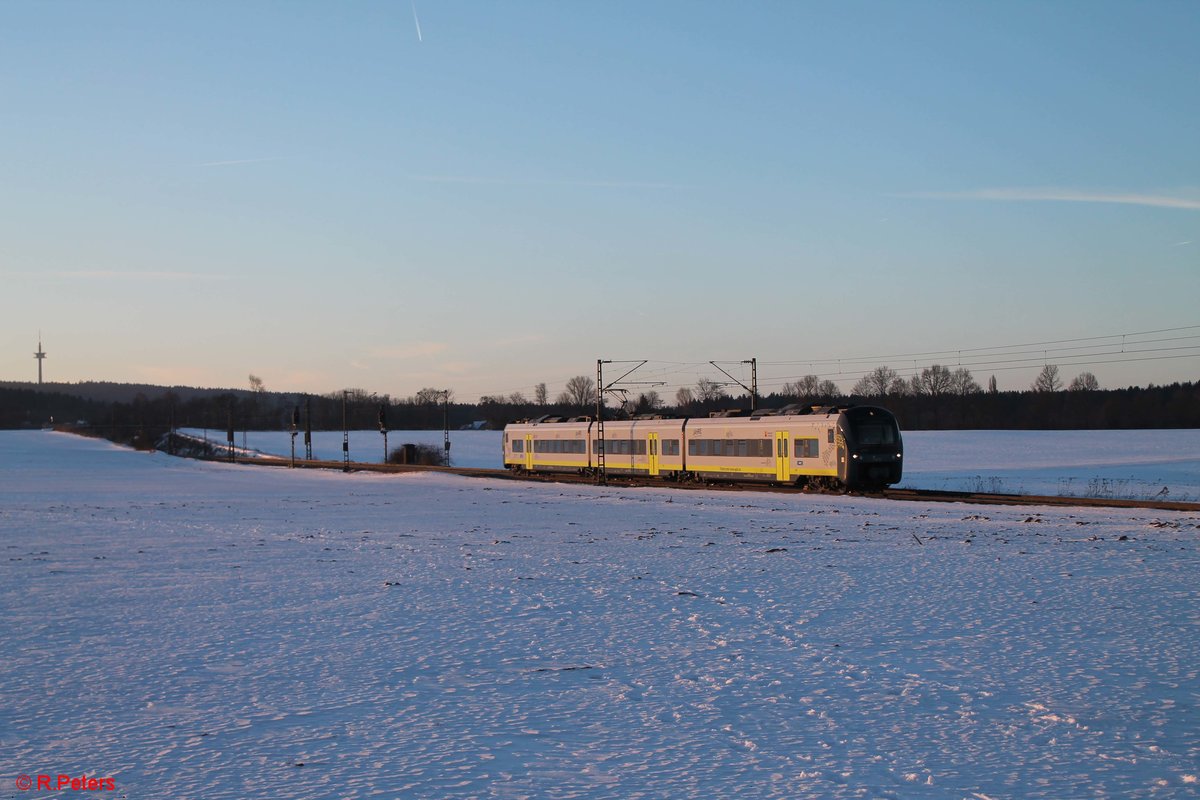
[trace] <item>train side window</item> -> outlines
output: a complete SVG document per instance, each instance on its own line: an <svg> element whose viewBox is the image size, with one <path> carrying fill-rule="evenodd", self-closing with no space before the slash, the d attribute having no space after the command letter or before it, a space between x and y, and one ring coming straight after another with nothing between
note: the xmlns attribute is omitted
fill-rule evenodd
<svg viewBox="0 0 1200 800"><path fill-rule="evenodd" d="M738 457L749 457L749 444L747 440L737 440L737 453Z"/></svg>
<svg viewBox="0 0 1200 800"><path fill-rule="evenodd" d="M804 438L795 440L795 453L798 458L815 458L819 457L819 443L817 438Z"/></svg>
<svg viewBox="0 0 1200 800"><path fill-rule="evenodd" d="M524 453L524 444L523 440L515 439L512 442L512 452L517 453Z"/></svg>
<svg viewBox="0 0 1200 800"><path fill-rule="evenodd" d="M835 442L835 432L833 428L827 429L827 443L832 444Z"/></svg>

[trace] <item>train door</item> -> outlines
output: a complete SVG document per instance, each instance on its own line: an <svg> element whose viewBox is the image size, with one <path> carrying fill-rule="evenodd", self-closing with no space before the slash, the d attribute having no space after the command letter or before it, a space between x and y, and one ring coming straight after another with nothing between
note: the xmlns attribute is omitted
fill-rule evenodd
<svg viewBox="0 0 1200 800"><path fill-rule="evenodd" d="M786 482L790 481L789 433L786 431L778 431L775 433L776 457L776 480L780 482Z"/></svg>
<svg viewBox="0 0 1200 800"><path fill-rule="evenodd" d="M532 471L534 464L534 437L531 435L525 435L525 469Z"/></svg>
<svg viewBox="0 0 1200 800"><path fill-rule="evenodd" d="M838 479L845 485L851 484L854 477L850 475L851 466L847 456L847 444L844 436L840 430L836 430L835 437L835 445L837 457L837 469ZM830 433L834 433L833 428Z"/></svg>
<svg viewBox="0 0 1200 800"><path fill-rule="evenodd" d="M650 476L659 476L659 437L657 433L649 433L647 442L648 468Z"/></svg>

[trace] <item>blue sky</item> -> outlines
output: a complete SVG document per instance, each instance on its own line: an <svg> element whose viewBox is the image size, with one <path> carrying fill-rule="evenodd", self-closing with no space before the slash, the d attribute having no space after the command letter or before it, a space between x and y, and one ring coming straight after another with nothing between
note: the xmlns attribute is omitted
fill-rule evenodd
<svg viewBox="0 0 1200 800"><path fill-rule="evenodd" d="M253 372L271 389L324 392L350 386L405 396L424 386L450 387L463 399L548 385L553 395L572 374L593 374L596 359L647 359L666 389L716 374L706 362L757 358L764 389L812 371L849 389L866 368L884 363L906 373L933 363L968 364L982 384L993 373L1003 389L1027 387L1045 360L1061 364L1066 378L1090 368L1106 387L1200 379L1200 3L850 2L73 2L12 0L0 6L0 379L30 379L38 330L42 330L48 380L107 379L242 387ZM1140 356L1110 355L1121 333L1146 343ZM981 364L980 347L1020 355Z"/></svg>

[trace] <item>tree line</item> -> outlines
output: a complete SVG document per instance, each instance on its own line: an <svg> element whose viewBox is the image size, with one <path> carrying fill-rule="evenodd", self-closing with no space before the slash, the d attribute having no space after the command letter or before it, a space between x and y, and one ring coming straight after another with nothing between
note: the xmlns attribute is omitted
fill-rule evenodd
<svg viewBox="0 0 1200 800"><path fill-rule="evenodd" d="M512 420L544 416L592 416L595 412L595 382L587 376L573 376L551 402L546 383L536 385L532 398L519 393L483 396L473 403L456 399L453 390L427 387L404 399L357 389L314 395L271 392L252 374L249 390L230 390L214 394L199 390L181 391L141 387L130 401L108 401L73 393L62 383L49 390L0 384L0 428L27 428L67 424L102 437L146 447L171 428L197 428L217 431L288 430L295 421L299 430L369 429L384 425L390 430L482 427L500 428ZM1094 375L1086 371L1065 382L1056 366L1047 364L1026 391L998 391L993 376L984 389L967 369L933 365L906 379L884 365L865 374L846 396L833 381L810 375L785 383L757 399L758 408L779 408L791 405L876 404L894 411L905 429L1023 429L1200 428L1200 382L1108 390L1101 389ZM732 408L750 409L747 394L730 395L726 384L702 377L695 385L679 388L669 400L653 390L605 395L605 415L611 419L650 414L669 416L702 416Z"/></svg>

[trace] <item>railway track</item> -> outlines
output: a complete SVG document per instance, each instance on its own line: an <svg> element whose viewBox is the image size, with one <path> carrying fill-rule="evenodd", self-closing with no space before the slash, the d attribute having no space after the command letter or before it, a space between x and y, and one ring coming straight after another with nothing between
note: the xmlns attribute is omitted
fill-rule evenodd
<svg viewBox="0 0 1200 800"><path fill-rule="evenodd" d="M1030 495L944 491L913 489L887 489L880 491L864 491L848 492L848 496L880 498L889 500L955 503L986 505L1130 508L1192 512L1200 512L1200 503L1159 500L1138 500L1115 498ZM248 465L367 472L390 473L439 472L472 477L544 483L596 484L593 477L565 473L543 474L518 474L505 469L472 468L351 462L348 466L341 461L291 459L284 457L261 455L254 457L236 456L235 463ZM686 490L749 491L794 494L817 493L784 486L738 484L718 482L694 483L670 483L631 476L610 476L607 483L612 486L668 488ZM229 463L227 456L201 459Z"/></svg>

